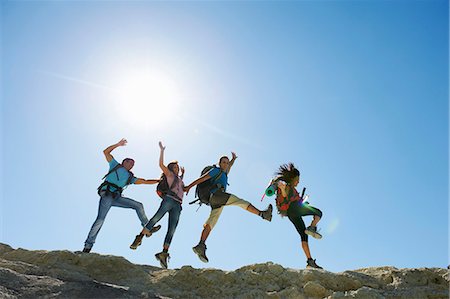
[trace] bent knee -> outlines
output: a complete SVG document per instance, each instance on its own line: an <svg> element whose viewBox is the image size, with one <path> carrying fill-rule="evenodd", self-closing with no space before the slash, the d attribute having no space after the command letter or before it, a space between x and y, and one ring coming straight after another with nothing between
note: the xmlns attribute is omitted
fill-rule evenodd
<svg viewBox="0 0 450 299"><path fill-rule="evenodd" d="M301 233L300 235L302 243L308 243L308 235L305 233Z"/></svg>
<svg viewBox="0 0 450 299"><path fill-rule="evenodd" d="M316 212L315 216L319 216L317 217L322 218L323 213L322 212L321 210L317 209L316 208Z"/></svg>
<svg viewBox="0 0 450 299"><path fill-rule="evenodd" d="M134 206L135 210L144 210L144 207L142 203L136 203Z"/></svg>

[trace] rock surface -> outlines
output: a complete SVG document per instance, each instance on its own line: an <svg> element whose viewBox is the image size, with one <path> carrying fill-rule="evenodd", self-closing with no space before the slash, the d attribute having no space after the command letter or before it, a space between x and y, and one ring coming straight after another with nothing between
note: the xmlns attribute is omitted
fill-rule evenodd
<svg viewBox="0 0 450 299"><path fill-rule="evenodd" d="M22 249L14 249L7 245L0 243L0 298L331 298L401 299L428 298L449 298L449 273L447 269L437 268L399 269L392 267L377 267L334 273L323 270L308 269L294 270L271 263L249 265L233 271L225 271L214 269L197 269L187 266L173 270L163 270L156 267L133 264L121 257L93 253L85 254L66 251L30 251Z"/></svg>

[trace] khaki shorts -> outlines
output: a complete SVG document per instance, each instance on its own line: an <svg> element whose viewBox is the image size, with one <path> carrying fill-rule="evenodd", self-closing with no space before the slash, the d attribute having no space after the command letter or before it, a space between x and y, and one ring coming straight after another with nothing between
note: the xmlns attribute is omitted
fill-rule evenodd
<svg viewBox="0 0 450 299"><path fill-rule="evenodd" d="M216 224L221 214L224 207L225 206L229 206L233 205L234 206L238 206L246 210L250 204L249 202L239 198L232 194L230 194L230 196L228 200L224 206L218 208L212 209L210 215L205 224L206 225L207 224L211 227L211 231Z"/></svg>

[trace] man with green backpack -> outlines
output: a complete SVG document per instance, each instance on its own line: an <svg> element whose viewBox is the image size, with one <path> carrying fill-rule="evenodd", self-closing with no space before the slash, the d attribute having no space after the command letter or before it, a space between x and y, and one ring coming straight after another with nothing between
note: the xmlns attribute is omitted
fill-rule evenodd
<svg viewBox="0 0 450 299"><path fill-rule="evenodd" d="M192 187L198 185L196 192L196 194L199 198L200 202L210 205L212 209L209 217L204 225L199 244L193 247L193 252L197 254L201 261L208 262L206 251L207 248L205 243L211 231L214 227L220 216L224 206L229 206L231 205L238 206L246 210L263 218L264 220L271 221L273 208L270 204L267 209L263 211L257 209L250 203L232 194L226 192L226 188L228 184L228 174L237 157L233 151L231 162L227 156L222 156L219 160L219 167L213 166L205 167L201 176L186 187L185 186L186 195Z"/></svg>
<svg viewBox="0 0 450 299"><path fill-rule="evenodd" d="M98 192L100 199L97 217L90 230L84 246L83 252L88 254L91 250L98 234L111 207L114 206L125 208L130 208L135 210L142 226L144 226L148 221L142 203L122 196L122 192L124 188L131 184L157 184L160 179L148 179L136 178L130 170L131 170L134 165L134 160L130 158L125 158L120 165L110 153L119 146L124 146L127 144L127 140L123 139L117 143L106 148L103 152L107 161L109 164L109 172L103 177L104 181L98 188ZM153 228L152 232L159 230L160 226Z"/></svg>

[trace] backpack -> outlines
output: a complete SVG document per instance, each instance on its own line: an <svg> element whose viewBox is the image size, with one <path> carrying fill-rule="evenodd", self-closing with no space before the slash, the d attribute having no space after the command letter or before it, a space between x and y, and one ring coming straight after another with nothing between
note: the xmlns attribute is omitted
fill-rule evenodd
<svg viewBox="0 0 450 299"><path fill-rule="evenodd" d="M176 193L172 191L172 189L175 185L178 179L178 177L175 177L170 187L169 187L166 175L163 172L162 174L159 183L157 184L156 191L159 197L163 199L165 195L170 195L177 198L177 199L181 200Z"/></svg>
<svg viewBox="0 0 450 299"><path fill-rule="evenodd" d="M289 208L291 203L299 201L302 202L306 188L303 188L302 195L300 196L297 191L293 188L292 188L287 195L286 199L282 197L281 192L277 192L276 200L276 204L278 211L278 213L282 216L287 216L287 212Z"/></svg>
<svg viewBox="0 0 450 299"><path fill-rule="evenodd" d="M125 186L130 185L134 175L132 172L127 170L129 176L126 183L124 187L120 187L116 185L105 180L97 189L98 194L100 195L100 193L101 189L105 186L107 186L106 191L112 193L114 197L121 194ZM110 174L115 171L118 181L119 179L117 171L119 168L123 167L123 165L119 164L114 167L106 174L104 176L102 179L103 180ZM114 187L116 189L113 193L110 189L110 187Z"/></svg>
<svg viewBox="0 0 450 299"><path fill-rule="evenodd" d="M199 201L200 201L200 205L203 204L210 205L209 198L210 200L211 193L211 189L215 188L215 183L221 176L223 172L221 169L218 174L213 178L211 178L197 185L195 191L195 195L198 199L190 203L193 203ZM210 171L213 169L218 168L216 165L205 166L204 168L201 172L201 176Z"/></svg>

